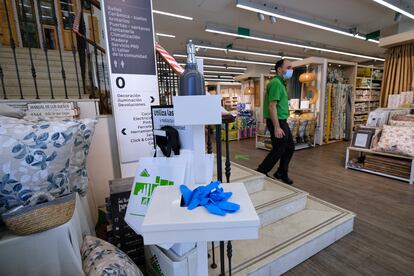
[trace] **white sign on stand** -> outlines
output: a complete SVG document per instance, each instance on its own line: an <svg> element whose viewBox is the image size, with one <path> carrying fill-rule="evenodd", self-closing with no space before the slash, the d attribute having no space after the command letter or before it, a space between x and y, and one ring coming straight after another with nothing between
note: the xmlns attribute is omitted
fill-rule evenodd
<svg viewBox="0 0 414 276"><path fill-rule="evenodd" d="M193 142L192 138L193 136L192 132L192 128L188 126L179 126L175 125L174 109L172 105L167 106L152 106L151 108L152 118L152 122L154 131L160 129L164 126L171 126L175 128L178 132L181 146L182 149L193 149Z"/></svg>
<svg viewBox="0 0 414 276"><path fill-rule="evenodd" d="M154 42L154 32L151 0L102 0L103 14L106 33L106 39L111 87L111 95L117 135L122 178L135 175L136 163L140 157L151 156L153 148L153 138L151 116L151 105L157 105L159 101Z"/></svg>

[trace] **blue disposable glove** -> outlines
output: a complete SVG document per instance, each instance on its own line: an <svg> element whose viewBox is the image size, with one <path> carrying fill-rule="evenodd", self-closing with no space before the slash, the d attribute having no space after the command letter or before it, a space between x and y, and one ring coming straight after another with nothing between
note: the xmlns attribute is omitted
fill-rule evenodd
<svg viewBox="0 0 414 276"><path fill-rule="evenodd" d="M203 206L211 213L217 215L224 216L228 213L232 213L236 212L240 209L240 205L226 201L232 196L232 192L224 192L223 188L219 188L220 182L216 181L209 184L205 186L198 187L192 191L185 185L181 185L180 188L185 205L189 210L193 210L199 206Z"/></svg>

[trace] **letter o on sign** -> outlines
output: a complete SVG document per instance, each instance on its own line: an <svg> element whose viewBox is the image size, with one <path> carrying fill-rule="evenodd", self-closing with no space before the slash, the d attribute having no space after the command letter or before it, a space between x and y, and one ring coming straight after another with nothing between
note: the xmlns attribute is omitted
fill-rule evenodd
<svg viewBox="0 0 414 276"><path fill-rule="evenodd" d="M121 89L125 87L125 81L122 77L118 77L117 79L116 77L116 83L117 87Z"/></svg>

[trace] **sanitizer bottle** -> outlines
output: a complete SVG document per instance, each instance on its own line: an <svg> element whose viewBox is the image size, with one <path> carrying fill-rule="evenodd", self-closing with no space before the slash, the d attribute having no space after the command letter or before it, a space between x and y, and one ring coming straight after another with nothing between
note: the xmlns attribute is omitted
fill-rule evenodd
<svg viewBox="0 0 414 276"><path fill-rule="evenodd" d="M181 96L206 95L203 75L198 71L195 56L195 47L191 40L187 43L187 62L184 73L180 76L179 95Z"/></svg>

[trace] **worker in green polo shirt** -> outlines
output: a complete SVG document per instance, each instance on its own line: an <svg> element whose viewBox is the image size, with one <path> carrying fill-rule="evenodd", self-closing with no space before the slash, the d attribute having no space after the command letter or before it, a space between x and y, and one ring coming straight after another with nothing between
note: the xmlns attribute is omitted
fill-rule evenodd
<svg viewBox="0 0 414 276"><path fill-rule="evenodd" d="M284 182L284 183L292 185L293 181L288 176L288 172L289 164L295 149L293 138L286 119L289 117L289 111L288 96L286 86L286 81L292 77L293 73L292 65L290 61L282 59L278 61L275 65L276 76L271 80L267 86L263 107L263 114L266 124L271 136L272 149L257 169L257 171L267 175L273 168L280 159L279 167L274 177Z"/></svg>

